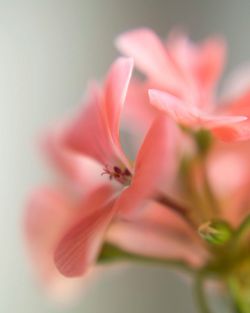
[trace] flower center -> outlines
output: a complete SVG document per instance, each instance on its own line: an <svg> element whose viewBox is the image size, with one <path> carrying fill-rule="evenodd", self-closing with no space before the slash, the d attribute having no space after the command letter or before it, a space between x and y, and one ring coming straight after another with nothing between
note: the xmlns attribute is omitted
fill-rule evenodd
<svg viewBox="0 0 250 313"><path fill-rule="evenodd" d="M129 185L131 181L132 175L130 171L126 168L123 168L123 169L117 166L110 167L107 165L106 165L102 174L103 175L108 175L110 180L114 179L120 183L124 185Z"/></svg>

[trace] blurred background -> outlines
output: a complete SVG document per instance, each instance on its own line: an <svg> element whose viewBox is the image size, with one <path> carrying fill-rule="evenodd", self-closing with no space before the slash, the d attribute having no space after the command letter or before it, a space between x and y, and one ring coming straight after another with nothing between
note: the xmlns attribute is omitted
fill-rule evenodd
<svg viewBox="0 0 250 313"><path fill-rule="evenodd" d="M173 26L181 26L189 32L193 39L200 39L211 33L220 33L226 37L230 51L227 72L237 64L250 59L249 31L250 27L250 0L174 0L90 0L45 0L41 1L9 0L0 0L0 140L1 144L0 187L1 204L0 211L0 313L34 313L77 312L92 313L143 313L151 312L164 313L170 312L179 313L196 312L191 290L188 281L183 281L177 273L160 268L129 266L124 269L109 269L96 281L84 290L78 302L62 307L50 301L38 286L32 275L24 252L21 226L22 214L26 197L32 187L46 180L46 171L42 166L35 148L36 139L41 130L68 110L77 104L83 93L88 78L96 77L101 78L117 53L113 45L113 40L120 32L140 26L152 27L163 37Z"/></svg>

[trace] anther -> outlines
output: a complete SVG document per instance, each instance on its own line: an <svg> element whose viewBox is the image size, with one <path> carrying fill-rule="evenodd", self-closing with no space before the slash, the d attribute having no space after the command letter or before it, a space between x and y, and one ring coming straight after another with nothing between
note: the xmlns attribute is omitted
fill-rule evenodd
<svg viewBox="0 0 250 313"><path fill-rule="evenodd" d="M113 167L113 168L115 172L115 173L120 174L122 173L120 172L122 172L120 168L116 166Z"/></svg>

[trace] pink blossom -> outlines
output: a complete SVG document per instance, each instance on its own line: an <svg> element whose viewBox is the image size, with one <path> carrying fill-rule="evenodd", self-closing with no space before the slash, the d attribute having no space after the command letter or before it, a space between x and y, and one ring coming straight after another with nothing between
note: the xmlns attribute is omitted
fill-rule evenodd
<svg viewBox="0 0 250 313"><path fill-rule="evenodd" d="M225 44L220 38L211 38L199 44L194 44L183 34L172 33L164 44L154 33L146 28L120 35L117 41L118 46L127 54L134 57L136 65L146 75L146 79L132 78L133 60L129 58L118 58L112 65L102 86L91 81L85 99L77 112L51 128L43 137L42 146L50 165L56 173L56 180L48 186L38 187L30 196L25 213L24 223L28 250L42 280L53 293L67 295L77 290L82 275L93 274L97 260L117 260L123 257L127 259L156 261L166 265L170 260L183 264L197 274L198 287L206 275L216 275L225 282L232 279L238 280L237 271L241 271L249 260L248 252L250 165L249 135L250 131L248 119L250 115L249 105L250 95L249 82L242 87L242 74L229 85L229 92L220 101L216 100L216 89L225 59ZM124 150L120 136L123 131L136 152L134 157L129 149ZM216 137L228 142L211 140L211 133Z"/></svg>
<svg viewBox="0 0 250 313"><path fill-rule="evenodd" d="M162 182L167 176L172 166L171 152L172 140L169 135L171 131L171 124L165 116L159 116L152 124L138 152L134 163L128 160L120 144L119 133L120 116L124 104L132 69L132 63L130 59L120 58L111 67L102 89L93 83L89 89L87 100L82 109L74 118L52 131L44 141L44 145L53 164L59 169L66 181L61 187L43 188L34 194L28 207L28 211L26 215L26 232L33 255L38 256L45 267L45 276L50 275L54 269L53 261L60 272L66 276L79 276L84 274L97 257L105 234L110 223L117 218L134 215L146 203L147 199L154 196L158 191Z"/></svg>
<svg viewBox="0 0 250 313"><path fill-rule="evenodd" d="M181 125L193 128L205 128L211 130L215 136L225 141L245 140L250 137L250 129L248 120L249 112L241 107L242 97L247 101L249 100L249 90L234 101L220 106L215 99L215 89L223 67L225 56L225 45L222 39L218 38L211 38L197 45L193 44L186 36L179 34L172 34L166 43L162 42L153 31L146 29L140 29L120 35L117 40L117 46L127 55L134 57L137 67L145 73L148 78L154 85L153 89L148 91L151 103L159 109L165 112Z"/></svg>

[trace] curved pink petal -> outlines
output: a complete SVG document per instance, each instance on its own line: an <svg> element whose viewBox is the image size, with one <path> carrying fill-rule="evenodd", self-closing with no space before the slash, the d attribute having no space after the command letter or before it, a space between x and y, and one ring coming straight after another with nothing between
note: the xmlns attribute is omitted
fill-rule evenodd
<svg viewBox="0 0 250 313"><path fill-rule="evenodd" d="M107 233L107 240L127 251L141 255L152 257L167 259L182 260L194 266L200 266L205 262L207 255L198 237L180 217L167 208L155 203L151 203L145 207L141 215L134 220L118 221L114 222Z"/></svg>
<svg viewBox="0 0 250 313"><path fill-rule="evenodd" d="M105 98L103 111L107 119L108 127L110 131L111 136L116 145L119 145L119 130L121 115L127 94L128 88L132 73L133 67L133 59L127 58L120 58L112 65L107 78L104 91L105 93Z"/></svg>
<svg viewBox="0 0 250 313"><path fill-rule="evenodd" d="M160 189L162 183L167 181L170 182L172 178L175 167L174 157L175 141L175 127L171 121L165 116L159 116L154 122L147 134L136 158L134 175L130 186L123 192L118 200L116 205L121 212L125 214L134 212L144 204L146 199L154 196Z"/></svg>
<svg viewBox="0 0 250 313"><path fill-rule="evenodd" d="M83 275L96 258L100 248L104 234L114 214L114 199L112 196L112 190L106 186L107 187L99 188L90 195L82 205L85 209L85 212L72 223L58 243L55 249L54 256L55 263L59 271L65 276L70 277L74 277Z"/></svg>
<svg viewBox="0 0 250 313"><path fill-rule="evenodd" d="M116 164L120 162L127 163L128 162L119 144L119 126L121 110L122 110L133 66L131 59L123 58L118 58L111 68L104 86L104 90L100 90L93 84L89 90L87 103L84 106L82 112L78 113L66 132L65 137L66 142L71 148L89 156L95 159L104 165L112 163Z"/></svg>
<svg viewBox="0 0 250 313"><path fill-rule="evenodd" d="M152 80L157 83L161 85L167 86L170 88L176 88L180 82L174 67L169 58L166 50L163 44L156 34L151 30L146 28L142 28L136 30L121 34L116 41L116 46L126 55L134 58L136 66Z"/></svg>
<svg viewBox="0 0 250 313"><path fill-rule="evenodd" d="M167 93L156 90L149 90L149 95L151 103L159 109L165 112L178 123L186 126L197 127L202 127L210 129L216 128L222 126L230 127L231 124L238 123L246 120L248 118L244 116L234 116L230 115L226 116L220 115L215 115L209 114L193 106L193 107L188 106L182 101L176 97L171 95Z"/></svg>
<svg viewBox="0 0 250 313"><path fill-rule="evenodd" d="M135 163L135 173L132 182L132 184L140 185L143 184L143 190L149 189L150 190L153 188L150 185L154 186L155 184L157 185L164 180L167 174L170 178L170 174L173 174L173 169L175 164L174 160L176 144L175 140L176 130L175 126L168 117L162 116L157 117L151 127L147 134L141 147L137 155Z"/></svg>

